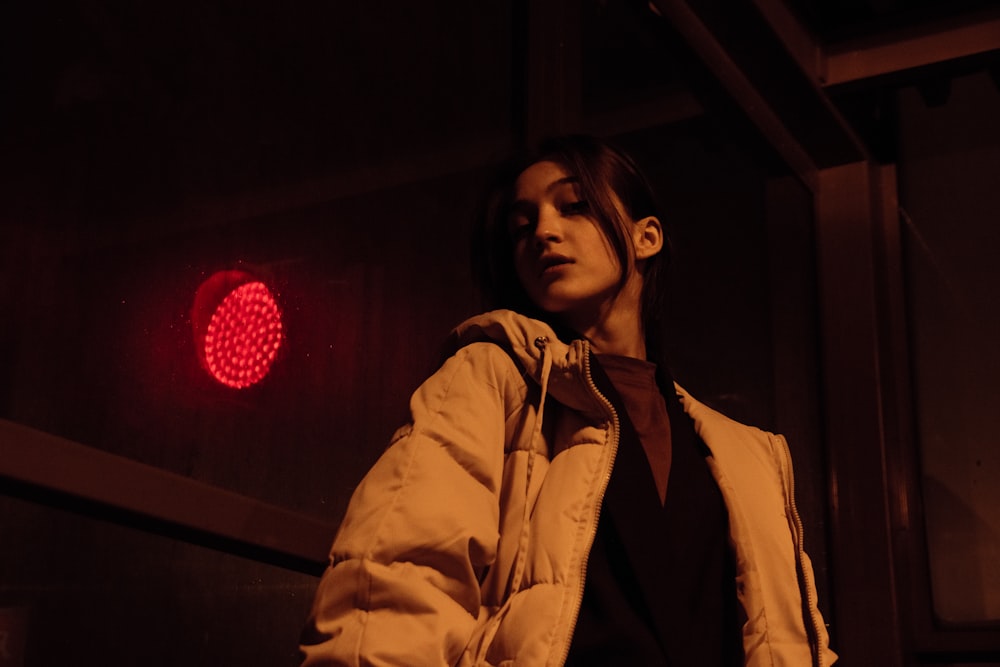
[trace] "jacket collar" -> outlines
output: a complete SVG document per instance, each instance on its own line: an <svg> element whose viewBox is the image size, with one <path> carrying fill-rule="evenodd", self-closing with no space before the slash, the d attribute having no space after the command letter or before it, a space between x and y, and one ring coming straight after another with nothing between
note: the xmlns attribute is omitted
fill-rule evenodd
<svg viewBox="0 0 1000 667"><path fill-rule="evenodd" d="M470 318L454 329L450 338L447 352L452 353L458 349L475 342L493 342L507 350L525 371L525 375L541 386L545 355L551 356L551 366L546 389L554 399L566 406L587 413L604 414L605 407L598 397L589 373L590 346L586 340L578 338L567 342L560 339L550 325L509 310L495 310Z"/></svg>

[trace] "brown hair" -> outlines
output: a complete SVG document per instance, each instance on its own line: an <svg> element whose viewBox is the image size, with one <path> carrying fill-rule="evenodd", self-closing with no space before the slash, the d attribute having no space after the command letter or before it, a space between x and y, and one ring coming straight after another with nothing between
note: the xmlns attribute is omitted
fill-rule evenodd
<svg viewBox="0 0 1000 667"><path fill-rule="evenodd" d="M635 258L630 227L635 221L652 215L663 221L652 189L639 167L629 155L609 142L586 135L570 135L543 140L535 149L517 154L501 165L481 202L472 235L472 269L487 308L509 308L537 318L551 320L527 296L516 275L513 259L513 247L507 226L517 177L530 166L543 160L557 163L578 180L582 199L588 202L591 215L611 244L622 268L620 287L624 285ZM648 259L643 266L642 319L647 345L659 346L670 253L668 240L660 253Z"/></svg>

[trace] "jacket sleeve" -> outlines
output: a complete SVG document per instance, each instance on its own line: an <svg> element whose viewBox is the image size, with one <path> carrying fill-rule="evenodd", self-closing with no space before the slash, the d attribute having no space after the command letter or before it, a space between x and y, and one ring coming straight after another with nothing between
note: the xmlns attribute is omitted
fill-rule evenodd
<svg viewBox="0 0 1000 667"><path fill-rule="evenodd" d="M480 609L480 579L494 559L498 540L499 490L503 464L506 420L509 404L523 384L510 357L495 344L479 343L462 348L417 390L411 399L411 422L394 436L393 441L355 490L331 551L331 563L320 582L301 647L305 667L339 665L453 665L458 661L476 625Z"/></svg>

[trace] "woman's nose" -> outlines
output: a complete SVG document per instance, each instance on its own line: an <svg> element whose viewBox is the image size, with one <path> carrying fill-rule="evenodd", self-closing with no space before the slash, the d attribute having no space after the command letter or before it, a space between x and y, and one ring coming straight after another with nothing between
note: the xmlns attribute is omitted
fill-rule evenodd
<svg viewBox="0 0 1000 667"><path fill-rule="evenodd" d="M544 211L539 213L539 218L535 229L534 240L540 245L546 242L557 242L562 240L563 234L563 228L559 216L552 212L546 212Z"/></svg>

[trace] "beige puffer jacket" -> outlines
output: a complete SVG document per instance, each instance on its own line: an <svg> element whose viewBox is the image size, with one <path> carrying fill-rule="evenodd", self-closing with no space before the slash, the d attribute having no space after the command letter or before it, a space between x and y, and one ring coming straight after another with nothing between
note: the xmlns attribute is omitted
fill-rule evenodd
<svg viewBox="0 0 1000 667"><path fill-rule="evenodd" d="M411 422L397 432L387 450L356 489L332 547L331 564L321 580L303 643L304 665L558 666L565 662L583 593L587 559L618 444L618 415L594 385L589 368L589 346L586 341L560 342L548 326L509 311L496 311L469 320L455 330L456 352L411 398ZM794 504L790 457L786 443L778 436L736 423L692 399L678 388L685 409L714 455L708 460L727 504L738 566L737 591L749 620L743 630L747 666L828 666L835 661L817 605L811 564L802 547L802 528Z"/></svg>

